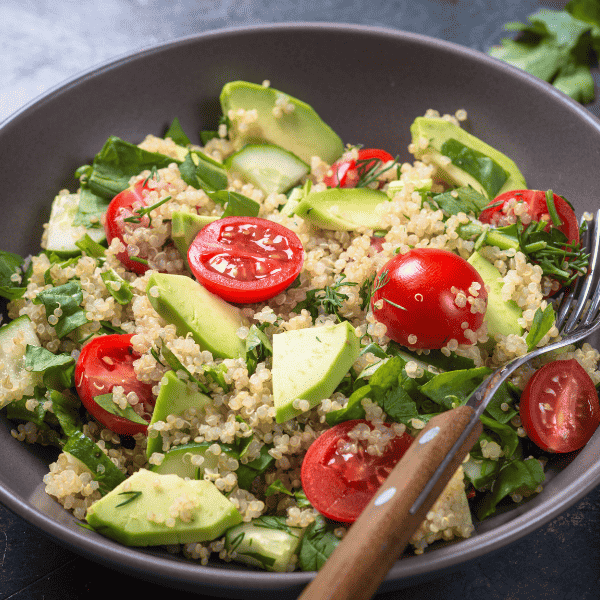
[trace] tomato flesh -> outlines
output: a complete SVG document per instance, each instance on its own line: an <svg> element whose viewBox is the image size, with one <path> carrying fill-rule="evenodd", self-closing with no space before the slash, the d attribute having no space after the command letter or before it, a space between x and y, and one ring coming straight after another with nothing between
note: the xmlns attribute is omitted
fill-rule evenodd
<svg viewBox="0 0 600 600"><path fill-rule="evenodd" d="M383 150L377 149L360 149L358 152L358 159L342 159L334 163L331 167L331 173L326 176L322 181L329 187L333 187L352 188L356 187L363 175L375 167L379 164L384 164L395 159L390 154Z"/></svg>
<svg viewBox="0 0 600 600"><path fill-rule="evenodd" d="M589 375L576 359L558 360L547 364L535 372L526 385L520 400L520 415L523 426L528 436L537 446L546 451L560 453L570 452L583 447L592 436L600 423L600 408L597 391L593 382Z"/></svg>
<svg viewBox="0 0 600 600"><path fill-rule="evenodd" d="M146 199L148 188L142 180L133 186L117 194L110 202L106 212L104 225L108 243L110 244L114 238L118 238L127 248L126 237L132 233L137 227L147 226L149 221L147 216L142 217L138 222L128 222L124 220L135 216L135 210L147 206ZM146 263L133 260L126 250L115 254L121 263L129 270L140 275L144 273L150 268ZM140 255L139 258L146 260L146 256Z"/></svg>
<svg viewBox="0 0 600 600"><path fill-rule="evenodd" d="M304 259L304 251L301 242L294 232L277 223L254 217L227 217L213 222L203 228L192 242L188 251L188 261L191 269L198 281L210 291L233 303L249 303L262 301L273 297L288 287L298 275L302 267Z"/></svg>
<svg viewBox="0 0 600 600"><path fill-rule="evenodd" d="M132 363L140 356L132 350L131 339L132 335L112 334L94 338L84 346L77 361L75 371L75 381L77 392L84 406L92 416L107 428L118 434L131 436L140 433L146 433L147 425L134 422L106 410L96 403L94 397L110 393L115 386L123 386L125 394L132 392L136 393L145 410L144 418L149 421L154 404L152 386L138 380Z"/></svg>
<svg viewBox="0 0 600 600"><path fill-rule="evenodd" d="M517 204L524 202L527 206L526 214L533 220L539 222L543 220L548 221L547 231L553 226L549 213L546 198L546 192L541 190L513 190L504 193L495 198L480 214L479 219L482 223L487 223L497 226L507 225L516 220L514 204L511 200L515 200ZM553 200L556 212L562 224L557 228L564 233L570 243L579 243L580 239L578 222L575 213L566 200L557 194L553 194Z"/></svg>
<svg viewBox="0 0 600 600"><path fill-rule="evenodd" d="M349 433L359 424L367 424L372 431L373 425L364 419L343 422L322 433L312 444L305 455L301 470L302 487L307 497L316 510L332 520L347 523L354 522L366 506L413 441L412 437L406 433L389 441L385 451L381 456L369 454L366 450L366 442L362 441L358 442L358 452L354 453L344 449L344 444L350 441Z"/></svg>
<svg viewBox="0 0 600 600"><path fill-rule="evenodd" d="M371 304L374 316L387 327L387 336L405 346L428 349L440 349L454 339L460 344L471 344L474 340L467 338L467 331L474 332L482 325L487 304L487 293L482 279L474 267L453 252L432 248L415 248L404 254L400 254L388 261L375 278Z"/></svg>

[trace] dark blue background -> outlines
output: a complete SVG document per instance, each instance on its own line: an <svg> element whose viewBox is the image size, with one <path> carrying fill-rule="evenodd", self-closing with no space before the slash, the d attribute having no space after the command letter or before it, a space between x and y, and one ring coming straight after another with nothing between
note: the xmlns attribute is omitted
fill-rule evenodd
<svg viewBox="0 0 600 600"><path fill-rule="evenodd" d="M0 11L0 121L39 94L84 69L138 48L197 32L240 25L292 21L322 21L383 26L433 36L484 51L504 38L503 23L522 20L541 7L560 9L566 2L541 2L530 0L429 0L418 2L404 0L93 0L1 0ZM494 600L583 600L600 598L600 489L594 490L571 508L539 530L516 543L433 580L403 590L378 596L378 600L404 599L419 600L443 599ZM124 575L72 554L0 505L0 600L69 600L131 595L174 594L169 590ZM598 116L599 101L589 108Z"/></svg>

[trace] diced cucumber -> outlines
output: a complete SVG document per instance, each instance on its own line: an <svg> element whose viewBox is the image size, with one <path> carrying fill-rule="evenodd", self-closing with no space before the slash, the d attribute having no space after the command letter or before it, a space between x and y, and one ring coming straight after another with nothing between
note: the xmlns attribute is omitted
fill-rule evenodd
<svg viewBox="0 0 600 600"><path fill-rule="evenodd" d="M284 517L269 517L268 519L260 518L248 523L243 523L228 530L225 537L225 547L228 552L235 552L234 560L271 571L285 572L292 561L293 555L297 553L304 532L302 528L286 527Z"/></svg>
<svg viewBox="0 0 600 600"><path fill-rule="evenodd" d="M283 193L299 183L310 171L310 166L293 154L278 146L267 144L251 144L245 146L226 160L226 167L230 170L238 173L266 193Z"/></svg>
<svg viewBox="0 0 600 600"><path fill-rule="evenodd" d="M25 356L27 345L41 346L33 323L27 315L23 315L0 328L0 379L3 383L4 391L0 392L0 409L11 401L17 400L26 395L33 395L34 387L41 382L42 374L30 372L25 369ZM5 383L10 382L10 387Z"/></svg>
<svg viewBox="0 0 600 600"><path fill-rule="evenodd" d="M205 468L213 469L217 467L218 463L218 456L207 450L213 444L208 442L202 442L200 443L191 443L175 447L166 452L163 460L160 465L153 465L150 470L157 473L164 474L174 474L183 478L198 479L202 479ZM204 460L199 466L195 465L192 461L193 456L203 456Z"/></svg>
<svg viewBox="0 0 600 600"><path fill-rule="evenodd" d="M48 226L45 232L43 244L47 251L56 253L62 256L72 256L82 253L75 243L87 233L95 242L101 243L107 239L103 227L88 229L81 225L73 225L73 221L77 213L80 199L79 194L60 194L53 200Z"/></svg>

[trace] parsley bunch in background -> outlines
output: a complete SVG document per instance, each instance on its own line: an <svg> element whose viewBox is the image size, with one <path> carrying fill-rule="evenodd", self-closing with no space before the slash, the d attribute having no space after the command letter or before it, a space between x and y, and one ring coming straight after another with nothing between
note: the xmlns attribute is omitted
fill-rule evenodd
<svg viewBox="0 0 600 600"><path fill-rule="evenodd" d="M492 56L528 72L552 84L558 89L580 103L588 103L594 101L594 82L590 69L597 64L600 53L600 0L571 0L562 11L543 9L528 16L529 24L514 22L505 24L505 30L520 32L518 39L503 39L501 46L493 47L487 52Z"/></svg>

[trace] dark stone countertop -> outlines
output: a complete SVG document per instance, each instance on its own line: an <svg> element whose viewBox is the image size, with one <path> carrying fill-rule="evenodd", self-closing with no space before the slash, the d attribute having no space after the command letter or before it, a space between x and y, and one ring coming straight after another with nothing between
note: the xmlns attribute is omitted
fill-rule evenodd
<svg viewBox="0 0 600 600"><path fill-rule="evenodd" d="M504 37L503 23L523 20L540 7L559 9L566 5L563 1L492 0L331 0L321 3L307 0L129 0L2 0L0 7L0 121L38 95L79 72L133 50L197 32L240 25L294 21L357 23L389 27L433 36L484 51ZM418 600L468 598L472 600L583 600L600 598L600 489L596 488L564 513L521 540L430 581L377 597L385 600L408 598ZM127 576L75 554L49 538L0 505L0 600L83 600L123 593L126 583L132 584L136 595L168 591L145 581ZM598 100L590 109L598 116Z"/></svg>

